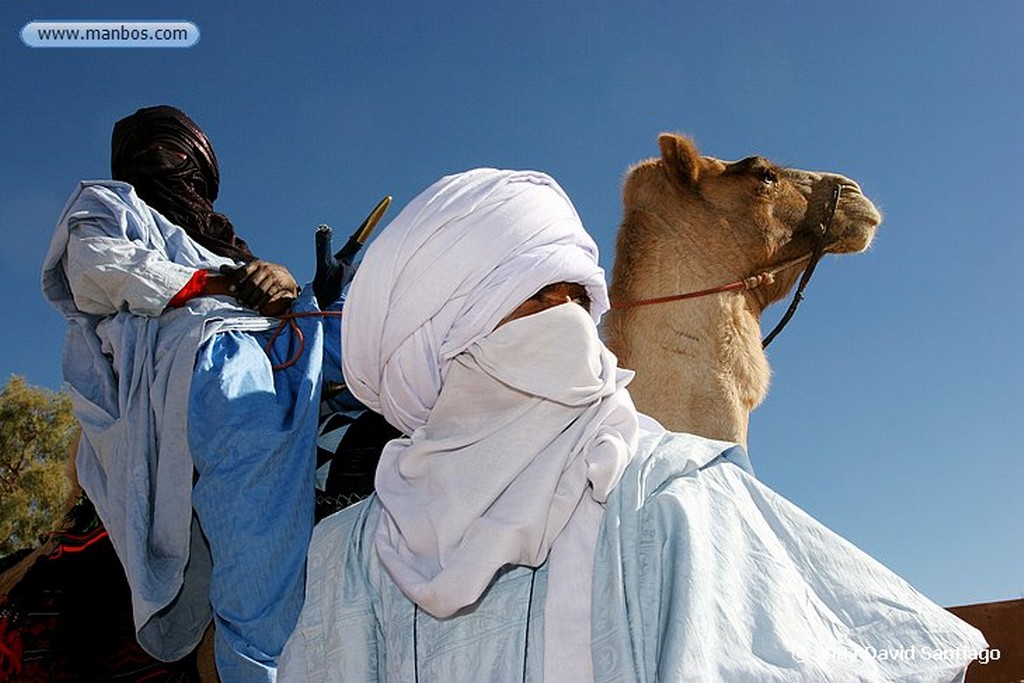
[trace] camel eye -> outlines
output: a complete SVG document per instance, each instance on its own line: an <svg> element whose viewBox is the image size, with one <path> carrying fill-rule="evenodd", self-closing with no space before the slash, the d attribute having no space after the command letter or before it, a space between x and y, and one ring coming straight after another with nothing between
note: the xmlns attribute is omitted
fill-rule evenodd
<svg viewBox="0 0 1024 683"><path fill-rule="evenodd" d="M759 175L762 183L769 185L776 183L778 180L778 174L774 169L768 168L760 171Z"/></svg>

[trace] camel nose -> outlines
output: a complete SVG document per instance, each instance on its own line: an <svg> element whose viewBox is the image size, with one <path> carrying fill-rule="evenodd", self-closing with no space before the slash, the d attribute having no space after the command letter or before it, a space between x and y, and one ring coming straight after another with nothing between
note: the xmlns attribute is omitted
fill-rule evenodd
<svg viewBox="0 0 1024 683"><path fill-rule="evenodd" d="M857 182L844 176L837 174L822 174L822 178L837 183L841 186L843 193L851 193L863 195L863 191Z"/></svg>
<svg viewBox="0 0 1024 683"><path fill-rule="evenodd" d="M787 169L785 175L803 194L809 196L822 188L824 184L831 186L837 183L841 186L844 194L850 194L863 195L861 188L857 182L840 174L809 171L794 169Z"/></svg>
<svg viewBox="0 0 1024 683"><path fill-rule="evenodd" d="M838 183L842 191L842 203L843 211L862 220L867 223L877 227L882 221L881 212L865 194L860 186L856 181L839 174L822 174L822 180Z"/></svg>

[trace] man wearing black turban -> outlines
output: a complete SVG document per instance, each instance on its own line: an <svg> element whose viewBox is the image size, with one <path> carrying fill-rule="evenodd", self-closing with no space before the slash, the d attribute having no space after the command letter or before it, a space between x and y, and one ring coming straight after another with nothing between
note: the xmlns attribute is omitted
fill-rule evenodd
<svg viewBox="0 0 1024 683"><path fill-rule="evenodd" d="M194 121L183 112L171 106L161 105L142 109L116 122L112 137L111 171L113 179L130 183L141 199L173 223L184 229L191 238L217 255L227 257L244 264L236 269L225 269L229 279L206 278L206 290L194 294L232 293L245 305L271 315L283 313L298 291L295 280L283 266L256 259L245 241L237 235L228 217L213 210L213 203L218 197L220 180L217 159L209 139Z"/></svg>
<svg viewBox="0 0 1024 683"><path fill-rule="evenodd" d="M76 457L78 478L103 521L129 581L137 640L154 658L178 660L194 649L212 616L217 624L215 647L219 677L226 683L273 682L277 658L301 610L307 545L313 527L317 423L321 383L341 383L339 293L353 269L330 255L329 240L318 239L318 275L301 293L287 268L257 259L226 217L212 209L220 188L217 160L208 138L188 116L173 107L147 107L117 122L113 131L111 169L114 180L81 181L64 210L42 269L43 296L67 317L68 327L63 368L83 434ZM280 315L293 312L292 333L274 334Z"/></svg>

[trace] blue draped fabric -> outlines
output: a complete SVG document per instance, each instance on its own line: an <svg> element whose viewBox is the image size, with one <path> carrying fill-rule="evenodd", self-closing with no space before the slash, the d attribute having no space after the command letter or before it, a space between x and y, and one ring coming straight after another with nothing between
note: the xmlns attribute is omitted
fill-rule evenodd
<svg viewBox="0 0 1024 683"><path fill-rule="evenodd" d="M198 351L189 403L189 443L197 475L191 500L209 544L213 562L209 597L216 624L216 658L221 679L232 681L272 681L276 660L297 618L303 599L306 552L313 525L315 458L321 372L328 381L340 381L338 318L296 318L301 335L289 330L278 336L268 354L263 350L272 333L223 332L215 336ZM292 313L317 310L309 288L293 306ZM323 327L334 341L325 354Z"/></svg>

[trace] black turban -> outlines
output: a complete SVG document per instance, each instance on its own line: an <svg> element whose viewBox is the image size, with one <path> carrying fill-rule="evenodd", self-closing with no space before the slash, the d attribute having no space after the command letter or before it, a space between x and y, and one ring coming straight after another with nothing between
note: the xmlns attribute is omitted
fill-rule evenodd
<svg viewBox="0 0 1024 683"><path fill-rule="evenodd" d="M130 183L143 201L180 227L197 242L219 255L246 262L255 258L244 240L237 236L229 218L212 210L219 191L219 169L212 145L201 129L183 112L173 107L163 105L143 108L115 123L112 136L111 170L113 179Z"/></svg>

